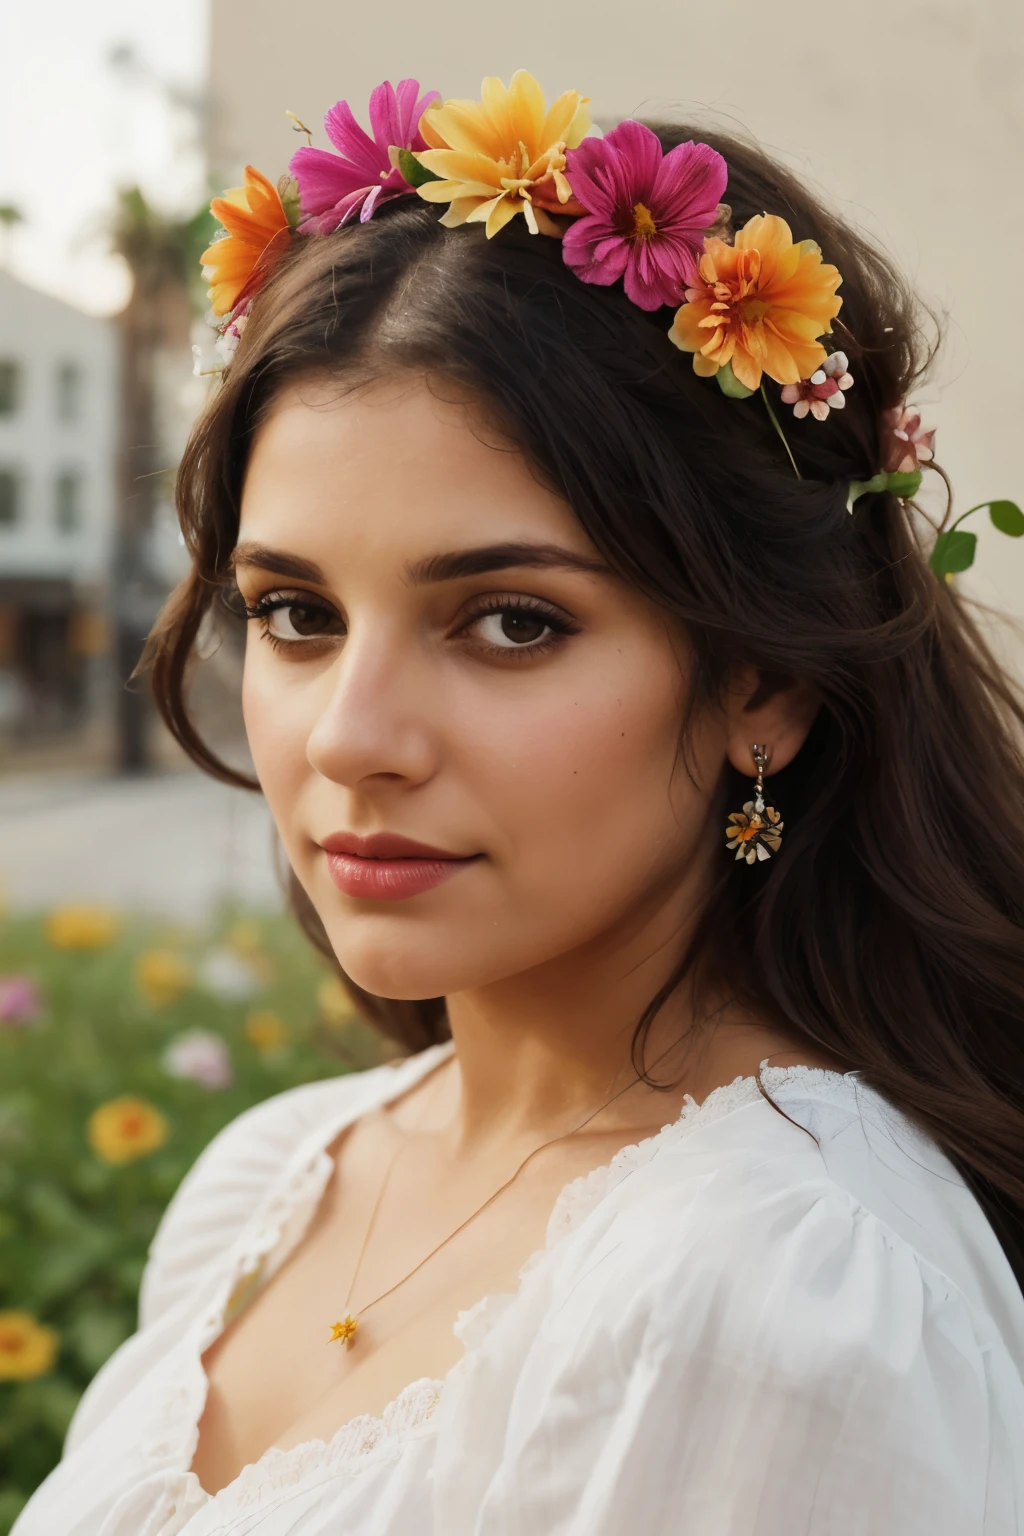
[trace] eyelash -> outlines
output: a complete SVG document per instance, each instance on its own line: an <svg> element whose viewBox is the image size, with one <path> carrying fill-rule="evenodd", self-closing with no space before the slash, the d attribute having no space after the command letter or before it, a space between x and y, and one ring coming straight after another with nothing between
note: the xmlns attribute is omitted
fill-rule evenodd
<svg viewBox="0 0 1024 1536"><path fill-rule="evenodd" d="M481 599L462 621L456 634L462 634L488 616L512 611L532 615L543 621L550 633L540 641L520 646L500 646L484 641L477 642L480 648L503 663L511 659L547 653L569 636L578 632L578 626L561 610L542 600L519 594L496 595ZM291 650L298 646L317 646L318 638L327 641L336 638L329 635L307 637L301 640L288 640L273 634L269 628L269 617L276 611L293 607L318 610L330 614L334 612L329 605L305 592L288 592L279 590L264 595L252 603L243 605L244 618L261 622L261 638L268 640L275 650Z"/></svg>

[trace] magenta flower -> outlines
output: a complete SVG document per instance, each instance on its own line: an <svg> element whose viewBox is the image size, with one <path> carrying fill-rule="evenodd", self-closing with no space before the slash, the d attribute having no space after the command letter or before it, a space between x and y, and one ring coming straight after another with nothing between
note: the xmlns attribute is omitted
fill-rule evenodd
<svg viewBox="0 0 1024 1536"><path fill-rule="evenodd" d="M435 90L420 97L418 81L404 78L396 89L386 80L371 93L369 108L372 139L357 123L347 101L339 101L325 116L325 129L338 154L311 147L301 147L291 158L290 169L298 181L302 220L298 226L301 232L327 234L349 221L358 210L361 222L367 221L381 202L415 190L392 162L391 149L427 150L427 143L417 131L422 112L441 97Z"/></svg>
<svg viewBox="0 0 1024 1536"><path fill-rule="evenodd" d="M652 311L664 305L679 305L703 250L704 233L713 225L728 177L724 158L705 143L684 142L664 155L658 137L643 124L627 119L601 139L588 138L566 154L566 178L587 215L576 220L563 236L563 259L583 281L609 286L622 276L627 297L644 310Z"/></svg>
<svg viewBox="0 0 1024 1536"><path fill-rule="evenodd" d="M41 1013L41 1001L35 985L30 978L22 975L0 976L0 1028L8 1026L15 1027L33 1023Z"/></svg>

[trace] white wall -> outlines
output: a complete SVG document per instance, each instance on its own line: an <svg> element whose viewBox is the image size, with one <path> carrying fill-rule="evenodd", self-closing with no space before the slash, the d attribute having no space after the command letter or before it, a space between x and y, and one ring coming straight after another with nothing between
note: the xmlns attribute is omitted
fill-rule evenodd
<svg viewBox="0 0 1024 1536"><path fill-rule="evenodd" d="M603 118L680 111L689 119L747 128L895 253L927 299L950 313L949 342L931 384L918 392L929 424L939 424L938 455L954 481L961 510L993 494L1024 501L1024 354L1021 347L1019 254L1024 248L1024 9L1019 0L735 0L721 6L698 0L562 0L521 0L511 7L451 0L430 7L394 0L387 7L333 0L212 0L212 163L232 178L247 160L276 178L299 142L283 115L290 108L319 130L325 109L344 95L361 116L373 85L410 74L447 96L477 96L481 77L530 67L551 95L571 86L591 95L594 114ZM1024 620L1024 543L1000 536L977 518L981 551L964 589ZM1024 671L1024 639L1013 657Z"/></svg>
<svg viewBox="0 0 1024 1536"><path fill-rule="evenodd" d="M16 359L21 369L21 401L14 415L0 415L0 469L16 469L21 479L20 515L14 527L0 526L0 576L71 579L80 584L104 581L108 570L115 512L115 467L117 415L117 352L114 328L109 321L89 315L30 288L0 270L0 360ZM56 524L55 481L62 471L76 471L81 477L81 521L76 531L63 533ZM80 409L76 420L60 420L57 405L57 376L61 364L76 363L81 372Z"/></svg>

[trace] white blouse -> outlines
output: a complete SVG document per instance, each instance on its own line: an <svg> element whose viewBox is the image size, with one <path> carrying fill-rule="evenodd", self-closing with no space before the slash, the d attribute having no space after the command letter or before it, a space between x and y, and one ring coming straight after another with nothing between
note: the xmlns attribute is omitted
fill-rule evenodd
<svg viewBox="0 0 1024 1536"><path fill-rule="evenodd" d="M799 1536L1011 1536L1024 1530L1024 1297L980 1207L936 1146L853 1073L762 1066L762 1084L801 1129L771 1108L752 1078L739 1078L698 1104L689 1097L678 1120L562 1191L550 1217L546 1245L526 1262L517 1293L488 1296L454 1323L466 1353L444 1380L412 1382L378 1419L362 1415L323 1440L268 1452L213 1497L190 1471L206 1387L200 1356L218 1334L245 1275L270 1276L303 1235L332 1171L325 1150L348 1123L408 1089L452 1049L442 1044L400 1064L288 1091L239 1117L203 1154L173 1200L156 1238L142 1289L139 1331L105 1365L87 1392L70 1429L64 1459L24 1509L12 1536Z"/></svg>

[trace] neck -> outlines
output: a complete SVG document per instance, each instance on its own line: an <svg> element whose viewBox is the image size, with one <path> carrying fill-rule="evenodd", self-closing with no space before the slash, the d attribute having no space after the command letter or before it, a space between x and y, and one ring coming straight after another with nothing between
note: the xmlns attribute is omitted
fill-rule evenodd
<svg viewBox="0 0 1024 1536"><path fill-rule="evenodd" d="M600 935L580 948L513 977L447 998L457 1066L449 1081L443 1115L456 1150L463 1155L500 1142L539 1142L571 1130L624 1088L628 1090L594 1121L594 1129L609 1130L674 1116L666 1093L637 1082L630 1050L636 1023L679 961L700 911L696 878L654 898L647 912L637 912L627 926ZM696 1029L689 985L685 984L651 1025L643 1059L658 1081L675 1082L682 1069L684 1077L671 1101L686 1092L685 1062Z"/></svg>

